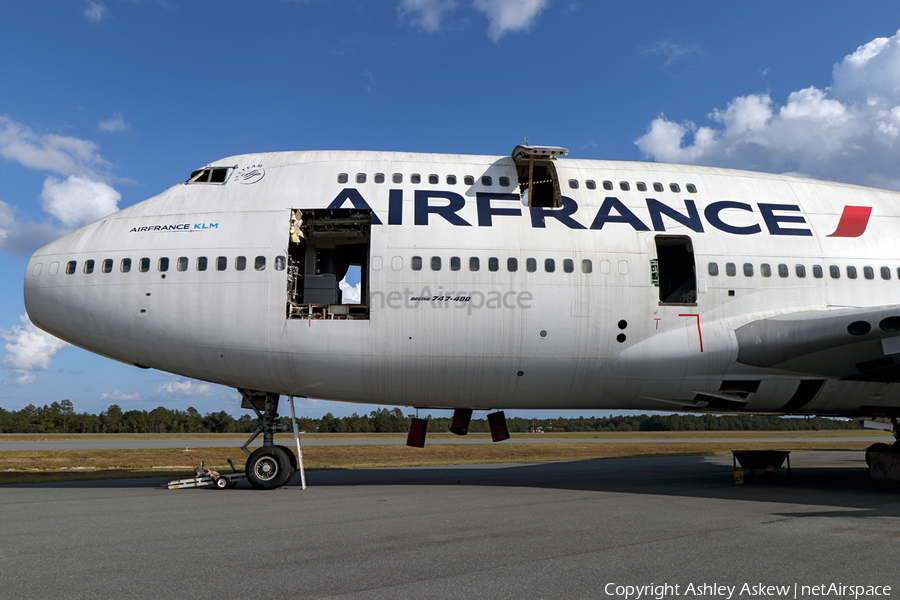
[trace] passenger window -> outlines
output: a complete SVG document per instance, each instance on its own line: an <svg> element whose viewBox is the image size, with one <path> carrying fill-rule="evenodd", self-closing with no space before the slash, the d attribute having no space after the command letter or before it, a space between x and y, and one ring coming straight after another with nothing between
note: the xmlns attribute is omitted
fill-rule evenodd
<svg viewBox="0 0 900 600"><path fill-rule="evenodd" d="M507 177L503 176L498 178L499 185L502 187L509 187L510 185L510 179Z"/></svg>
<svg viewBox="0 0 900 600"><path fill-rule="evenodd" d="M437 256L433 256L431 259L431 270L436 271L440 271L441 269L441 258Z"/></svg>
<svg viewBox="0 0 900 600"><path fill-rule="evenodd" d="M490 257L488 263L488 267L490 272L495 272L499 271L499 259L495 257Z"/></svg>
<svg viewBox="0 0 900 600"><path fill-rule="evenodd" d="M374 179L375 183L379 184L384 183L385 179L385 175L382 173L376 173L374 177Z"/></svg>
<svg viewBox="0 0 900 600"><path fill-rule="evenodd" d="M469 262L469 270L475 272L480 271L480 259L477 257L470 257Z"/></svg>
<svg viewBox="0 0 900 600"><path fill-rule="evenodd" d="M509 272L517 272L518 268L518 260L514 257L510 257L507 261L507 268Z"/></svg>
<svg viewBox="0 0 900 600"><path fill-rule="evenodd" d="M131 268L131 259L127 258L121 260L120 266L120 270L122 273L126 273L130 272Z"/></svg>
<svg viewBox="0 0 900 600"><path fill-rule="evenodd" d="M446 178L446 183L449 185L456 185L457 181L457 179L455 175L447 175Z"/></svg>
<svg viewBox="0 0 900 600"><path fill-rule="evenodd" d="M611 265L609 260L603 259L600 263L600 272L603 274L609 274L611 271Z"/></svg>
<svg viewBox="0 0 900 600"><path fill-rule="evenodd" d="M459 271L461 268L461 261L460 257L453 256L450 260L450 271Z"/></svg>
<svg viewBox="0 0 900 600"><path fill-rule="evenodd" d="M337 180L339 184L346 184L348 181L348 174L346 173L342 173L338 174Z"/></svg>
<svg viewBox="0 0 900 600"><path fill-rule="evenodd" d="M628 262L625 260L620 260L618 263L619 273L622 274L627 274L629 270L628 267Z"/></svg>
<svg viewBox="0 0 900 600"><path fill-rule="evenodd" d="M286 267L286 257L282 255L278 255L280 256L276 256L275 261L274 267L276 271L283 271Z"/></svg>
<svg viewBox="0 0 900 600"><path fill-rule="evenodd" d="M439 179L438 175L434 174L432 174L428 176L428 180L429 184L435 185L439 183Z"/></svg>
<svg viewBox="0 0 900 600"><path fill-rule="evenodd" d="M150 259L146 257L140 259L139 264L139 272L148 272L150 268Z"/></svg>
<svg viewBox="0 0 900 600"><path fill-rule="evenodd" d="M578 181L574 179L570 179L569 181L568 179L568 184L571 189L578 189L579 185Z"/></svg>
<svg viewBox="0 0 900 600"><path fill-rule="evenodd" d="M482 185L487 187L492 185L492 180L490 176L482 176L481 179L481 183Z"/></svg>
<svg viewBox="0 0 900 600"><path fill-rule="evenodd" d="M465 177L464 175L464 184L469 186L474 185L475 182L474 177L470 175L466 175Z"/></svg>
<svg viewBox="0 0 900 600"><path fill-rule="evenodd" d="M804 265L796 265L795 268L795 272L797 277L800 278L805 278L806 276L806 270Z"/></svg>
<svg viewBox="0 0 900 600"><path fill-rule="evenodd" d="M66 274L71 275L75 273L77 266L77 261L70 261L67 263L66 270Z"/></svg>
<svg viewBox="0 0 900 600"><path fill-rule="evenodd" d="M421 176L418 174L411 174L410 177L410 182L413 184L420 184L421 180Z"/></svg>
<svg viewBox="0 0 900 600"><path fill-rule="evenodd" d="M163 257L158 260L158 271L163 272L168 271L169 265L169 260L167 257Z"/></svg>
<svg viewBox="0 0 900 600"><path fill-rule="evenodd" d="M662 184L658 182L655 182L652 184L654 191L659 192L663 192L664 188Z"/></svg>
<svg viewBox="0 0 900 600"><path fill-rule="evenodd" d="M399 184L403 182L403 175L400 173L394 173L392 176L392 182L395 184Z"/></svg>
<svg viewBox="0 0 900 600"><path fill-rule="evenodd" d="M227 258L223 256L219 256L216 260L216 271L223 271L227 269ZM278 264L278 258L276 259L276 269ZM283 257L278 257L281 258L283 262Z"/></svg>
<svg viewBox="0 0 900 600"><path fill-rule="evenodd" d="M778 271L779 277L785 278L788 277L788 268L786 264L779 264L778 267Z"/></svg>
<svg viewBox="0 0 900 600"><path fill-rule="evenodd" d="M839 279L840 277L840 270L838 266L833 265L829 267L830 278L835 279Z"/></svg>
<svg viewBox="0 0 900 600"><path fill-rule="evenodd" d="M689 183L690 184L686 184L686 189L688 193L695 194L697 193L697 189L694 185Z"/></svg>
<svg viewBox="0 0 900 600"><path fill-rule="evenodd" d="M364 173L358 173L356 176L356 183L360 184L364 184L366 181L366 174Z"/></svg>
<svg viewBox="0 0 900 600"><path fill-rule="evenodd" d="M812 271L813 273L814 278L822 278L823 276L823 270L821 266L819 265L813 265Z"/></svg>
<svg viewBox="0 0 900 600"><path fill-rule="evenodd" d="M630 190L630 186L628 182L626 181L621 181L619 184L620 189L623 191L628 191Z"/></svg>
<svg viewBox="0 0 900 600"><path fill-rule="evenodd" d="M235 260L235 270L242 271L246 269L246 256L238 256Z"/></svg>
<svg viewBox="0 0 900 600"><path fill-rule="evenodd" d="M196 267L197 271L205 271L208 265L208 261L207 257L202 256L197 258Z"/></svg>
<svg viewBox="0 0 900 600"><path fill-rule="evenodd" d="M887 267L881 267L880 271L881 277L884 280L890 280L891 278L891 273L889 268Z"/></svg>
<svg viewBox="0 0 900 600"><path fill-rule="evenodd" d="M187 270L188 266L188 258L186 257L179 257L177 261L177 270L182 272Z"/></svg>
<svg viewBox="0 0 900 600"><path fill-rule="evenodd" d="M592 264L591 260L587 259L583 259L582 262L582 271L584 274L588 274L592 273Z"/></svg>
<svg viewBox="0 0 900 600"><path fill-rule="evenodd" d="M84 266L84 273L87 274L92 274L94 267L95 261L93 260L86 260Z"/></svg>
<svg viewBox="0 0 900 600"><path fill-rule="evenodd" d="M768 263L765 263L761 264L761 275L764 277L771 277L771 268L769 264Z"/></svg>
<svg viewBox="0 0 900 600"><path fill-rule="evenodd" d="M727 276L732 277L736 276L736 267L734 263L726 263L726 274Z"/></svg>
<svg viewBox="0 0 900 600"><path fill-rule="evenodd" d="M255 259L254 267L256 271L261 271L265 270L266 264L266 260L265 256L257 256Z"/></svg>
<svg viewBox="0 0 900 600"><path fill-rule="evenodd" d="M846 269L846 273L848 278L851 279L856 279L857 277L857 271L855 267L856 266L848 266Z"/></svg>
<svg viewBox="0 0 900 600"><path fill-rule="evenodd" d="M870 280L874 279L874 272L873 268L869 266L865 266L863 269L865 279Z"/></svg>
<svg viewBox="0 0 900 600"><path fill-rule="evenodd" d="M54 276L58 274L59 268L59 261L55 261L50 264L48 271L48 275Z"/></svg>
<svg viewBox="0 0 900 600"><path fill-rule="evenodd" d="M743 268L743 272L744 276L748 277L752 277L754 273L753 265L750 263L744 263Z"/></svg>
<svg viewBox="0 0 900 600"><path fill-rule="evenodd" d="M602 181L602 186L604 190L613 190L613 185L611 181Z"/></svg>
<svg viewBox="0 0 900 600"><path fill-rule="evenodd" d="M586 188L590 190L594 190L596 189L596 185L595 181L591 180L586 180L585 185L586 183Z"/></svg>
<svg viewBox="0 0 900 600"><path fill-rule="evenodd" d="M574 271L574 261L571 259L564 259L563 264L563 268L565 273L573 273Z"/></svg>
<svg viewBox="0 0 900 600"><path fill-rule="evenodd" d="M645 192L647 191L647 187L645 183L643 182L636 182L636 187L638 191Z"/></svg>
<svg viewBox="0 0 900 600"><path fill-rule="evenodd" d="M551 258L547 258L549 259L545 259L545 270L547 273L551 273L555 271L555 260Z"/></svg>
<svg viewBox="0 0 900 600"><path fill-rule="evenodd" d="M526 258L526 271L530 273L536 272L537 268L537 264L536 259L532 258Z"/></svg>
<svg viewBox="0 0 900 600"><path fill-rule="evenodd" d="M675 193L679 193L680 191L680 186L676 183L670 183L670 190Z"/></svg>
<svg viewBox="0 0 900 600"><path fill-rule="evenodd" d="M718 266L716 262L712 262L708 263L708 274L713 277L718 276L719 272Z"/></svg>
<svg viewBox="0 0 900 600"><path fill-rule="evenodd" d="M413 256L411 260L411 269L414 271L420 271L422 268L422 258L419 256Z"/></svg>

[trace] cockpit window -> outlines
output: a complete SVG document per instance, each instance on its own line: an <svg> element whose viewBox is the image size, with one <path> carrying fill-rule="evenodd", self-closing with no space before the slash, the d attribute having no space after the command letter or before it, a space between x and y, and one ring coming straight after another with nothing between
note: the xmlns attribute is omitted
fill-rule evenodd
<svg viewBox="0 0 900 600"><path fill-rule="evenodd" d="M226 182L232 169L231 167L210 167L193 171L190 177L186 183L189 184L201 183L222 184Z"/></svg>

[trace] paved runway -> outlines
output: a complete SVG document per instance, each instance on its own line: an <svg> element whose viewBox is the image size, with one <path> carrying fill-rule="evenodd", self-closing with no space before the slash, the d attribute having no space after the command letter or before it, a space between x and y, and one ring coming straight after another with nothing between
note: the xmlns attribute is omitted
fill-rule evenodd
<svg viewBox="0 0 900 600"><path fill-rule="evenodd" d="M133 449L197 448L224 447L239 448L245 440L208 437L169 439L75 440L57 440L50 437L44 441L32 441L0 440L0 451L43 450ZM862 435L850 437L803 437L789 438L783 437L761 438L693 438L683 437L664 439L643 437L631 438L570 438L551 436L513 438L503 443L545 444L550 443L596 443L603 444L634 443L732 443L857 442L875 443L879 441L892 442L890 434ZM405 438L346 438L338 435L333 438L300 438L303 446L363 445L405 445ZM438 437L432 436L427 439L427 444L492 444L490 437ZM292 442L292 438L280 437L281 443L289 446ZM262 444L261 435L249 447L256 447Z"/></svg>
<svg viewBox="0 0 900 600"><path fill-rule="evenodd" d="M897 546L900 541L900 486L870 481L860 451L792 453L792 478L740 486L733 484L730 456L621 459L534 464L310 472L306 492L293 485L270 492L251 491L246 483L233 490L193 489L172 491L154 488L164 480L137 480L0 487L0 597L7 598L337 598L606 598L607 585L678 584L679 593L666 598L727 598L686 592L688 583L738 586L731 598L751 598L739 592L742 585L892 585L891 598L900 594Z"/></svg>

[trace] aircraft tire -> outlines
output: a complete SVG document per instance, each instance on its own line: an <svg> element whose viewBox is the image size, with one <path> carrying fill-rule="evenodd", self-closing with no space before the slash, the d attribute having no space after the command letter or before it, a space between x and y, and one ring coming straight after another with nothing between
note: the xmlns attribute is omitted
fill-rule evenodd
<svg viewBox="0 0 900 600"><path fill-rule="evenodd" d="M895 449L890 445L886 443L876 443L866 448L865 459L867 466L871 466L870 463L870 452L889 452Z"/></svg>
<svg viewBox="0 0 900 600"><path fill-rule="evenodd" d="M297 457L292 450L284 446L280 445L275 447L277 447L283 450L286 454L289 460L290 464L290 474L287 479L286 483L291 481L296 474L298 467Z"/></svg>
<svg viewBox="0 0 900 600"><path fill-rule="evenodd" d="M290 461L284 449L278 446L265 446L255 450L247 460L245 471L248 480L255 489L275 489L285 484L291 475Z"/></svg>

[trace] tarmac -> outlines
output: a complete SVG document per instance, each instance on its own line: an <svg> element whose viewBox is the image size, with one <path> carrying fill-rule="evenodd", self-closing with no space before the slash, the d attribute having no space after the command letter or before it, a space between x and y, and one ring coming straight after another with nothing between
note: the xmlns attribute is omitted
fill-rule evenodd
<svg viewBox="0 0 900 600"><path fill-rule="evenodd" d="M164 479L152 479L0 486L0 598L391 598L622 598L813 598L813 585L892 586L857 595L861 598L900 597L900 569L897 564L900 535L900 484L871 481L861 451L792 452L790 477L781 469L771 481L760 475L742 486L734 483L731 456L637 458L545 463L307 472L308 489L300 490L299 479L275 491L253 491L246 482L234 489L161 490ZM786 586L784 594L766 586Z"/></svg>

